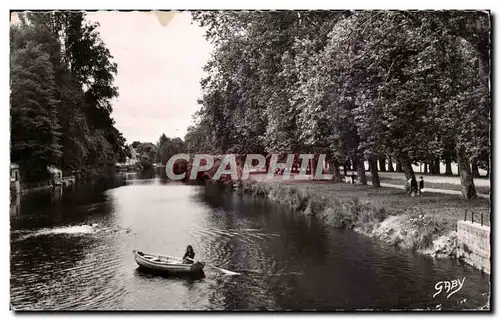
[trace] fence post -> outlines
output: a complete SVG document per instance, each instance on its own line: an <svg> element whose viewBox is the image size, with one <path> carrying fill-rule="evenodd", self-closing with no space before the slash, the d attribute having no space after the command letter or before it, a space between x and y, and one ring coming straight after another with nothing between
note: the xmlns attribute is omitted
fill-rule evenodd
<svg viewBox="0 0 500 320"><path fill-rule="evenodd" d="M474 223L474 213L471 209L471 222Z"/></svg>

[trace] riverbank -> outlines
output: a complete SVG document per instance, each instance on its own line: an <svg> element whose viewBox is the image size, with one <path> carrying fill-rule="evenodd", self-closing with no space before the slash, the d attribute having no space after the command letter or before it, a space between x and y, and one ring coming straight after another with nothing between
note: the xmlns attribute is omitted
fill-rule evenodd
<svg viewBox="0 0 500 320"><path fill-rule="evenodd" d="M327 224L340 229L349 229L369 237L377 239L401 249L416 251L437 258L457 258L457 220L463 220L467 209L469 220L472 213L475 217L475 221L479 221L482 213L485 226L490 224L490 213L488 199L464 200L454 195L425 193L422 197L410 197L402 190L387 188L374 188L370 186L344 184L344 183L335 184L325 181L307 181L303 182L285 181L264 181L248 180L241 183L240 191L261 197L266 197L275 202L286 205L297 211L323 219Z"/></svg>

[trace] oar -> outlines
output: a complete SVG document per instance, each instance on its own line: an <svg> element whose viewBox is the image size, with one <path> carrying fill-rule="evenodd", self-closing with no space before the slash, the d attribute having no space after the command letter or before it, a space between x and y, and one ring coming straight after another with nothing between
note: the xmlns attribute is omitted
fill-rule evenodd
<svg viewBox="0 0 500 320"><path fill-rule="evenodd" d="M240 273L235 272L224 269L207 263L208 266L212 268L216 269L226 274L231 275L240 275ZM188 257L186 258L194 262L196 261Z"/></svg>

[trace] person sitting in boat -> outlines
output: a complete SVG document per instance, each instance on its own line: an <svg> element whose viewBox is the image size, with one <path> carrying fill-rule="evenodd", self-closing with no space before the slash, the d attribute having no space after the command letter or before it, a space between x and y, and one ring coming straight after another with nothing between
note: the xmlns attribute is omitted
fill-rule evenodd
<svg viewBox="0 0 500 320"><path fill-rule="evenodd" d="M186 249L186 252L183 258L183 263L186 264L192 264L193 262L192 258L193 259L194 259L195 253L191 245L188 245Z"/></svg>

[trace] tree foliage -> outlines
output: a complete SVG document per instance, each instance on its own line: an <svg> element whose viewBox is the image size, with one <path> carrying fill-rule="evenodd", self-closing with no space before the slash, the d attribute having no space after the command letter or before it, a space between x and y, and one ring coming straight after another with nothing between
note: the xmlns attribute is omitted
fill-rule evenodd
<svg viewBox="0 0 500 320"><path fill-rule="evenodd" d="M11 125L12 129L11 140L12 145L11 160L23 165L23 173L29 181L43 179L47 165L54 165L62 168L64 172L80 171L86 174L103 174L113 168L116 162L123 161L126 155L125 140L120 132L114 126L114 121L111 117L112 109L112 100L118 96L117 88L112 85L117 69L110 52L102 41L97 30L98 24L87 21L83 12L38 12L21 15L21 22L11 26Z"/></svg>
<svg viewBox="0 0 500 320"><path fill-rule="evenodd" d="M376 157L397 159L408 178L415 177L411 165L415 161L434 163L436 159L448 160L458 158L465 198L474 197L472 179L463 178L470 172L469 161L487 163L490 151L488 140L491 104L489 85L490 16L488 12L470 11L388 11L313 12L286 11L282 12L198 12L193 14L194 21L207 30L206 37L215 48L206 68L209 77L202 80L203 92L200 111L196 116L197 124L190 128L185 140L190 150L201 149L216 152L303 152L326 153L334 167L350 158L362 167L364 158L373 165L372 174L376 174ZM363 167L358 172L365 174Z"/></svg>
<svg viewBox="0 0 500 320"><path fill-rule="evenodd" d="M180 138L177 137L172 139L168 137L164 134L162 134L157 144L158 148L158 153L156 161L161 163L166 164L171 157L177 154L184 153L186 152L185 142Z"/></svg>

